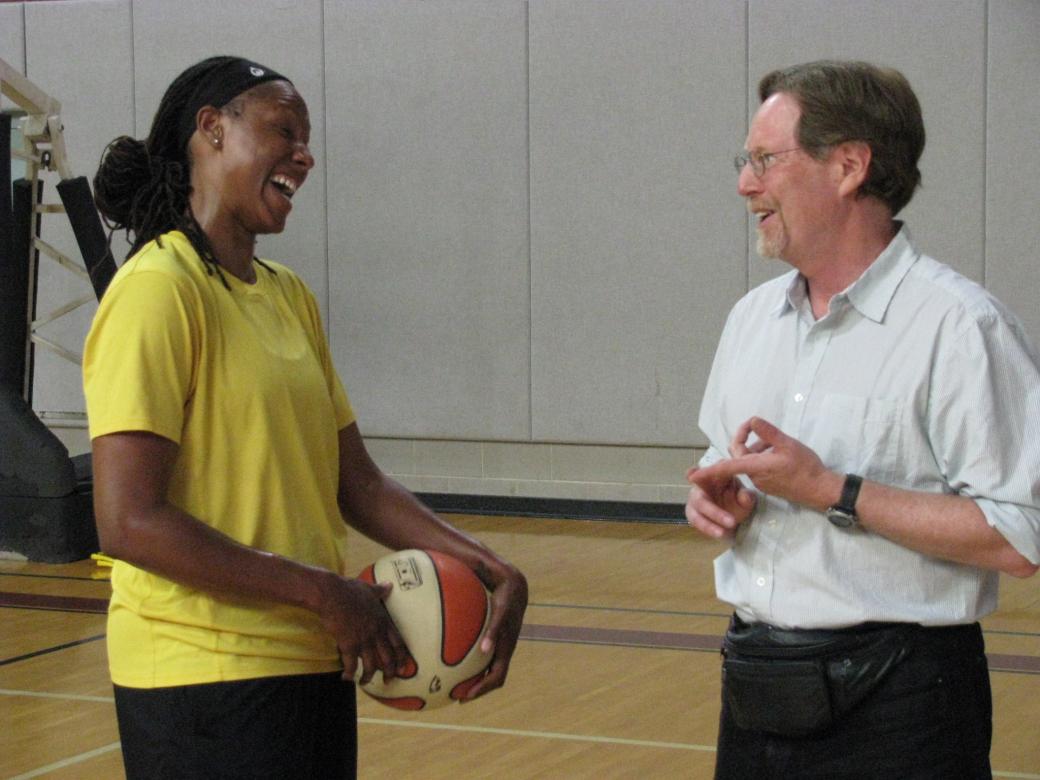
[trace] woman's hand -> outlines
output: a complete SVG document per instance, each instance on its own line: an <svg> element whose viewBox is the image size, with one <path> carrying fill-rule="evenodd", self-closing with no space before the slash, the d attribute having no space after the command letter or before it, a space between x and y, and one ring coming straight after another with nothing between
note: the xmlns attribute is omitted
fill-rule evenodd
<svg viewBox="0 0 1040 780"><path fill-rule="evenodd" d="M472 700L504 685L512 656L518 640L528 599L528 587L526 579L520 571L508 563L498 562L493 570L485 564L478 565L474 571L491 591L491 615L487 633L481 644L481 652L494 654L486 675L467 692L464 701Z"/></svg>
<svg viewBox="0 0 1040 780"><path fill-rule="evenodd" d="M393 588L387 583L372 585L360 580L343 578L328 572L322 584L321 605L317 611L326 629L335 639L344 667L342 678L368 684L377 670L382 672L384 680L390 680L406 668L411 656L383 603ZM359 663L361 674L358 678Z"/></svg>

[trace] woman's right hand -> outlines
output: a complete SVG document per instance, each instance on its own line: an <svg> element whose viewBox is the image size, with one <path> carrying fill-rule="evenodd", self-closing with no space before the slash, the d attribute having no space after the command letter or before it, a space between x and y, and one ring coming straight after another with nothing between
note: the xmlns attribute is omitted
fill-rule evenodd
<svg viewBox="0 0 1040 780"><path fill-rule="evenodd" d="M371 585L360 580L344 578L330 573L324 584L319 615L325 627L335 639L344 667L342 678L346 680L356 680L362 684L368 683L378 669L386 680L391 679L406 668L410 659L409 651L383 604L393 587L387 583ZM360 664L362 673L359 679L357 674Z"/></svg>

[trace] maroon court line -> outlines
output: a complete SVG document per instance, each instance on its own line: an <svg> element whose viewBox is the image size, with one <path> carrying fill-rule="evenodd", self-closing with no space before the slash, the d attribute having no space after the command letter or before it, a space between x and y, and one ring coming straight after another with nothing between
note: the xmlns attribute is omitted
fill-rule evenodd
<svg viewBox="0 0 1040 780"><path fill-rule="evenodd" d="M1013 672L1018 672L1034 674L1040 674L1040 658L1033 656L1028 656L1005 654L987 653L988 664L990 671Z"/></svg>
<svg viewBox="0 0 1040 780"><path fill-rule="evenodd" d="M670 649L715 652L719 651L722 641L721 636L666 632L657 632L623 629L611 629L550 625L524 624L521 633L521 639L536 641L638 647L654 649ZM990 671L1040 674L1040 657L1008 654L986 653Z"/></svg>
<svg viewBox="0 0 1040 780"><path fill-rule="evenodd" d="M4 592L0 592L0 607L6 607L103 614L107 612L109 600L105 599L61 596Z"/></svg>
<svg viewBox="0 0 1040 780"><path fill-rule="evenodd" d="M550 625L541 625L524 623L520 637L527 640L640 647L659 649L675 649L719 652L723 638L713 635L704 635L670 632L658 632L624 629L611 629Z"/></svg>
<svg viewBox="0 0 1040 780"><path fill-rule="evenodd" d="M0 666L3 666L34 658L78 646L105 639L106 634L100 634L94 636L42 649L14 657L0 660Z"/></svg>
<svg viewBox="0 0 1040 780"><path fill-rule="evenodd" d="M718 652L722 641L720 636L682 633L533 624L523 625L521 636L523 640L636 647L655 649L670 649L707 652ZM108 600L104 599L0 592L0 607L8 607L102 614L107 612ZM988 653L990 671L1040 674L1040 657L1020 655Z"/></svg>

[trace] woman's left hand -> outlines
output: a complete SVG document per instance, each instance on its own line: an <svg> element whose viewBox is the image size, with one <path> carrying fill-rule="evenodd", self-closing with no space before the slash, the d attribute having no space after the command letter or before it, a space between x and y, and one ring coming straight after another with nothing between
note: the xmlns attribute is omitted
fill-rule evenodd
<svg viewBox="0 0 1040 780"><path fill-rule="evenodd" d="M463 701L470 701L504 685L510 664L519 636L528 600L528 586L525 576L512 565L503 562L496 566L494 571L482 564L476 570L477 576L491 589L491 615L487 633L481 644L481 652L494 654L486 675L468 691Z"/></svg>

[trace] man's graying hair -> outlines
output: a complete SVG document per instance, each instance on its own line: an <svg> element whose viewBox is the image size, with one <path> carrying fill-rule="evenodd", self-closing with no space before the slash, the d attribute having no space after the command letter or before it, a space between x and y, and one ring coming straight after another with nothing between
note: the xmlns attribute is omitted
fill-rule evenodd
<svg viewBox="0 0 1040 780"><path fill-rule="evenodd" d="M758 95L762 101L777 93L791 94L797 101L802 111L796 134L799 145L813 156L822 159L829 148L847 141L860 141L869 144L872 154L868 176L860 188L859 195L876 197L888 205L895 216L910 201L921 180L918 162L925 146L925 132L919 102L909 83L899 71L862 62L821 60L774 71L761 78Z"/></svg>

